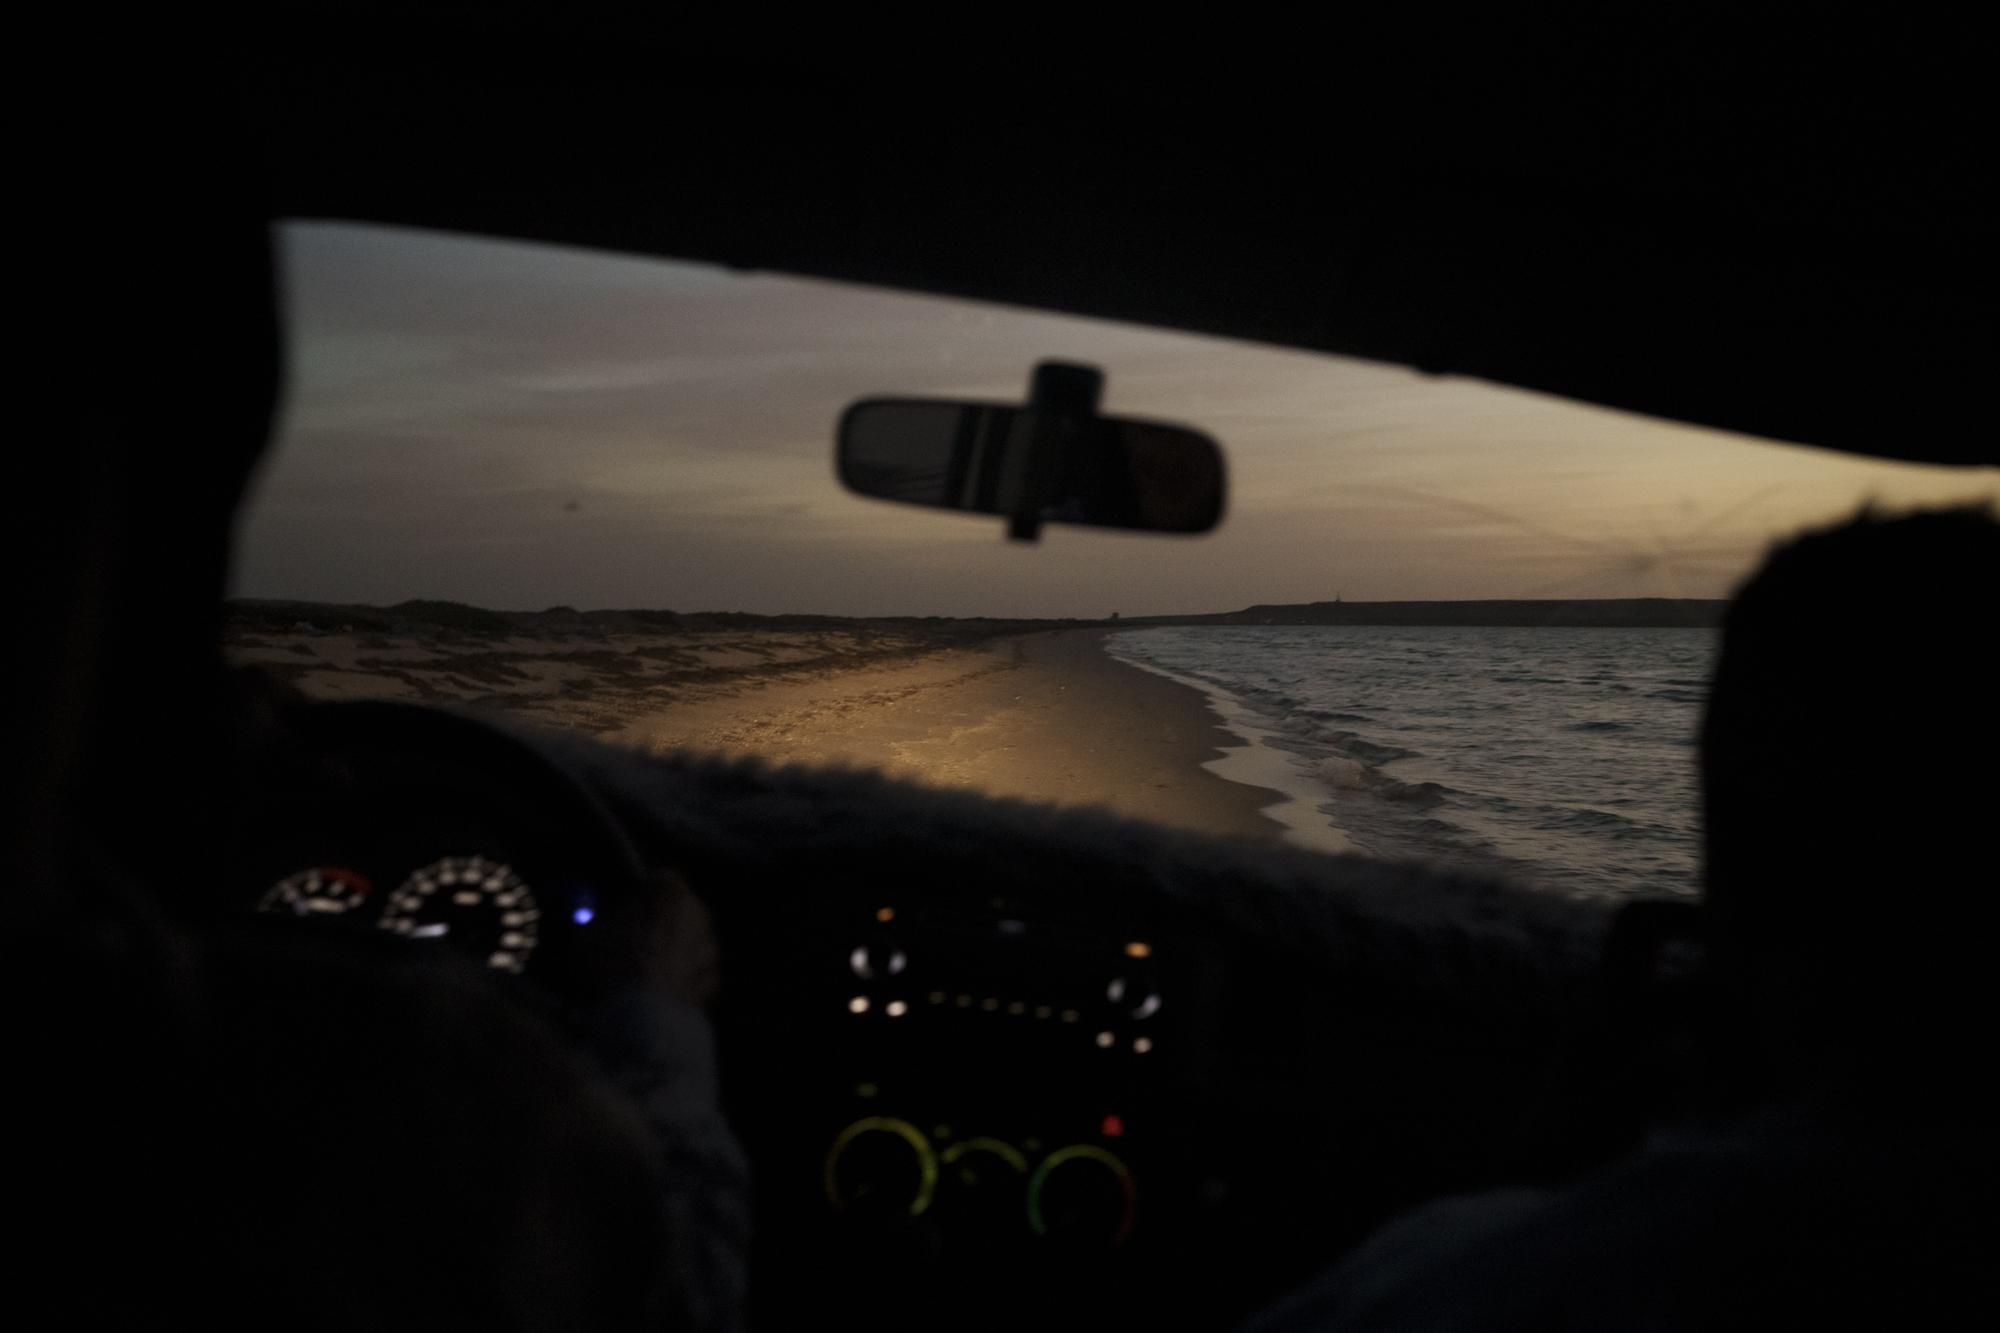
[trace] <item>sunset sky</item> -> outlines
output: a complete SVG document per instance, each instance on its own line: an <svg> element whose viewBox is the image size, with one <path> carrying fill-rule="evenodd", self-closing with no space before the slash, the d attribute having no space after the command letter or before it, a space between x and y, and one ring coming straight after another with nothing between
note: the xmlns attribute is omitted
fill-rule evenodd
<svg viewBox="0 0 2000 1333"><path fill-rule="evenodd" d="M287 423L248 508L234 590L240 596L388 603L423 596L518 610L555 605L789 612L1087 617L1234 609L1254 602L1423 598L1725 596L1772 538L1874 500L1892 506L2000 496L2000 473L1893 464L1756 441L1379 364L830 283L435 234L319 224L284 229L293 366ZM1045 357L1087 361L1107 372L1106 410L1184 422L1215 435L1230 458L1231 510L1218 533L1191 540L1052 528L1038 547L1005 542L999 521L882 504L845 493L832 476L833 424L847 402L880 393L1019 400L1032 363Z"/></svg>

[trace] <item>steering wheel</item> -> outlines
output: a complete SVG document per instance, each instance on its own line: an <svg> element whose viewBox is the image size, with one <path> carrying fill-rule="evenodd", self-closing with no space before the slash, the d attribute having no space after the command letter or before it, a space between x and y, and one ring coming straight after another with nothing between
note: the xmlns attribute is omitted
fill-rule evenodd
<svg viewBox="0 0 2000 1333"><path fill-rule="evenodd" d="M369 701L295 704L284 717L284 739L252 798L232 895L241 908L399 938L413 948L455 947L562 1009L580 1009L639 976L657 903L647 890L643 865L624 829L588 789L521 736L464 715L400 702Z"/></svg>

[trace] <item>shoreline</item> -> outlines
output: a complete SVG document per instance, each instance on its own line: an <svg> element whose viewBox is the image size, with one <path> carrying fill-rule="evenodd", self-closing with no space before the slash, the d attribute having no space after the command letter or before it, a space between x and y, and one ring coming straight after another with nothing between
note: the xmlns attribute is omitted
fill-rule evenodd
<svg viewBox="0 0 2000 1333"><path fill-rule="evenodd" d="M1156 665L1120 656L1104 643L1105 654L1133 669L1159 676L1199 695L1220 721L1220 726L1240 741L1201 766L1226 780L1262 790L1281 799L1260 809L1261 816L1281 826L1285 840L1301 847L1329 853L1353 853L1365 850L1320 807L1332 798L1281 751L1266 740L1277 733L1255 721L1256 713L1227 691Z"/></svg>
<svg viewBox="0 0 2000 1333"><path fill-rule="evenodd" d="M903 780L1058 806L1085 807L1203 833L1284 841L1329 852L1351 846L1316 808L1329 798L1268 743L1254 716L1205 686L1111 652L1112 626L991 628L913 623L890 627L745 626L653 629L637 624L379 626L335 620L237 632L225 645L229 657L317 700L383 698L486 711L655 753L672 750L818 767L873 769Z"/></svg>
<svg viewBox="0 0 2000 1333"><path fill-rule="evenodd" d="M1263 786L1229 759L1247 747L1244 737L1216 715L1205 692L1112 655L1103 641L1113 630L1091 628L1013 635L976 647L942 650L913 659L757 682L672 704L606 738L657 752L675 749L757 757L769 762L871 768L934 786L968 788L995 796L1099 808L1161 824L1221 835L1267 838L1286 836L1288 824L1267 812L1290 801L1292 793Z"/></svg>

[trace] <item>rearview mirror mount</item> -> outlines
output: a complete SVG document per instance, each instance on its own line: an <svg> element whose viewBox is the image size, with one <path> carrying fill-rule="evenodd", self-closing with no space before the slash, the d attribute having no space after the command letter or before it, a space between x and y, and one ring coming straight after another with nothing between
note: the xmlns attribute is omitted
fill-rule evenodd
<svg viewBox="0 0 2000 1333"><path fill-rule="evenodd" d="M1042 523L1055 522L1183 534L1208 532L1220 522L1225 501L1222 452L1213 439L1185 427L1097 414L1104 376L1093 367L1046 361L1034 369L1026 407L935 399L876 398L858 401L843 414L838 431L837 466L842 483L859 494L923 506L1005 516L1013 540L1037 541Z"/></svg>

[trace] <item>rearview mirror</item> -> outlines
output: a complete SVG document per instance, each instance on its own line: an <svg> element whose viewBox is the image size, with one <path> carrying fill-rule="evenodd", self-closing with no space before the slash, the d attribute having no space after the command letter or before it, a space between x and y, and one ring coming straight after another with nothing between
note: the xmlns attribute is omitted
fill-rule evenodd
<svg viewBox="0 0 2000 1333"><path fill-rule="evenodd" d="M1046 364L1037 369L1030 404L1023 407L942 400L883 398L857 402L844 413L838 432L838 471L843 484L859 494L906 503L1009 517L1012 536L1032 540L1043 521L1173 533L1201 533L1215 528L1223 512L1224 478L1221 450L1211 438L1184 427L1094 414L1101 376L1089 368Z"/></svg>

